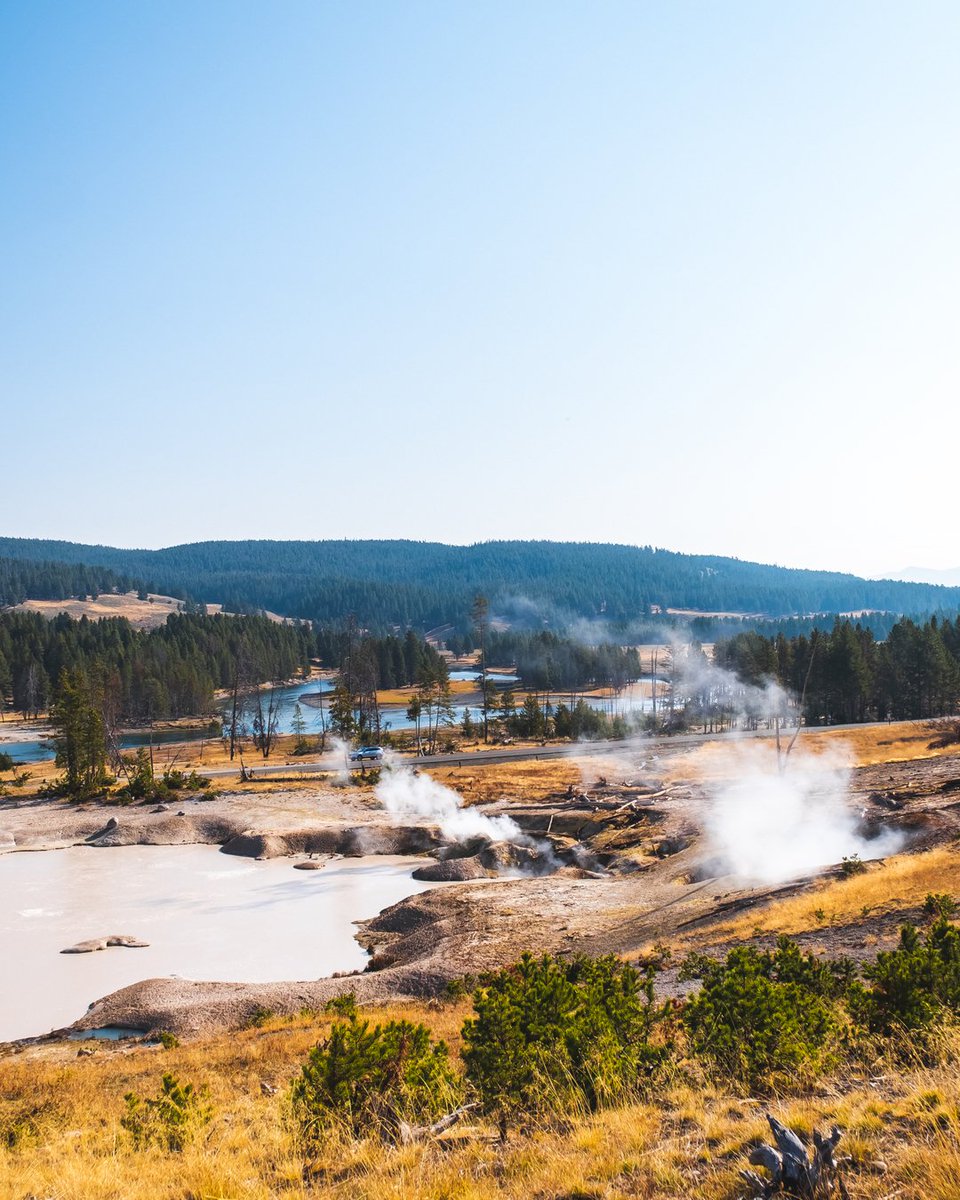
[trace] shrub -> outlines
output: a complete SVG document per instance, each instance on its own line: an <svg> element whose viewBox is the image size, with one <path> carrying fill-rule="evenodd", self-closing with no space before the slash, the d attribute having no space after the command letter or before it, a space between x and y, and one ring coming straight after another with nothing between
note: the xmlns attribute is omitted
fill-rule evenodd
<svg viewBox="0 0 960 1200"><path fill-rule="evenodd" d="M134 756L122 759L127 780L114 796L116 802L125 804L136 800L157 801L171 798L174 793L184 789L194 792L201 791L209 786L210 780L193 770L188 773L176 768L167 768L159 778L155 775L148 748L140 747Z"/></svg>
<svg viewBox="0 0 960 1200"><path fill-rule="evenodd" d="M849 987L855 970L849 960L827 963L805 954L789 938L781 937L773 953L744 946L732 950L724 961L700 961L698 966L704 982L701 990L684 1005L683 1018L693 1053L712 1062L721 1071L744 1081L751 1088L769 1086L775 1076L783 1076L801 1069L827 1066L840 1026L836 1003Z"/></svg>
<svg viewBox="0 0 960 1200"><path fill-rule="evenodd" d="M951 895L944 893L931 893L926 896L924 903L924 911L927 915L950 919L956 915L958 906L956 900Z"/></svg>
<svg viewBox="0 0 960 1200"><path fill-rule="evenodd" d="M357 1007L355 994L351 991L332 998L324 1004L323 1013L333 1015L343 1018L350 1019L357 1017Z"/></svg>
<svg viewBox="0 0 960 1200"><path fill-rule="evenodd" d="M121 1126L131 1134L135 1148L142 1149L154 1144L170 1151L180 1152L211 1119L212 1110L207 1102L205 1089L195 1089L191 1083L181 1084L172 1074L166 1073L162 1077L160 1094L155 1098L142 1098L131 1092L124 1096L128 1111L121 1119Z"/></svg>
<svg viewBox="0 0 960 1200"><path fill-rule="evenodd" d="M665 1049L651 1045L650 1033L663 1011L653 1004L653 971L642 974L612 955L595 960L580 958L567 962L548 955L536 959L527 953L514 967L483 977L473 996L475 1016L463 1024L467 1076L479 1095L483 1111L496 1116L503 1139L516 1112L558 1111L580 1106L593 1110L632 1094L663 1060Z"/></svg>
<svg viewBox="0 0 960 1200"><path fill-rule="evenodd" d="M943 1016L960 1011L960 931L943 917L938 917L925 939L914 926L906 925L901 928L900 943L896 950L879 953L875 962L864 967L862 972L870 987L851 989L851 1005L855 1013L871 1031L889 1034L899 1028L915 1033L926 1030Z"/></svg>
<svg viewBox="0 0 960 1200"><path fill-rule="evenodd" d="M355 1137L371 1134L394 1140L402 1121L416 1122L434 1118L455 1105L459 1092L458 1082L450 1069L445 1042L434 1043L428 1027L400 1020L371 1028L368 1022L355 1019L334 1024L327 1039L315 1046L292 1087L292 1107L301 1142L308 1148L315 1146L327 1129L340 1124Z"/></svg>
<svg viewBox="0 0 960 1200"><path fill-rule="evenodd" d="M856 853L850 856L844 856L840 866L840 870L843 877L848 878L866 873L868 869L867 865L860 859L859 854Z"/></svg>
<svg viewBox="0 0 960 1200"><path fill-rule="evenodd" d="M9 1150L14 1150L41 1143L50 1136L51 1128L60 1119L54 1100L44 1099L37 1101L26 1101L19 1103L5 1104L0 1111L0 1145Z"/></svg>
<svg viewBox="0 0 960 1200"><path fill-rule="evenodd" d="M11 755L6 752L0 752L0 771L9 771L13 770L15 764Z"/></svg>

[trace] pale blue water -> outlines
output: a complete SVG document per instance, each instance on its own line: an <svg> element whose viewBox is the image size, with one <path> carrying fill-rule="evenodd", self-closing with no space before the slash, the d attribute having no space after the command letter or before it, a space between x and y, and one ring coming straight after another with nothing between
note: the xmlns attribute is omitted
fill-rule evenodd
<svg viewBox="0 0 960 1200"><path fill-rule="evenodd" d="M449 672L450 681L463 681L474 682L478 680L480 673L478 669L459 669ZM498 685L517 684L519 680L519 676L515 674L504 673L488 671L488 679Z"/></svg>
<svg viewBox="0 0 960 1200"><path fill-rule="evenodd" d="M321 693L326 697L334 688L330 680L312 680L308 682L277 689L279 701L278 733L292 734L296 706L299 701L307 737L321 733L321 712L318 707L303 701L305 695ZM628 689L617 699L586 698L587 705L610 714L635 715L650 711L651 699L637 689ZM51 743L38 739L1 744L0 749L12 755L17 763L48 761L55 757ZM401 708L381 708L381 725L384 730L401 731L413 729L414 723ZM211 736L200 730L172 730L153 733L153 745L195 741ZM148 732L126 734L120 741L121 748L126 750L148 745L151 739ZM473 722L482 721L482 710L478 705L454 705L455 723L459 726L468 708ZM570 696L563 694L551 694L550 701L554 708L561 701L570 705ZM476 679L476 673L468 671L451 672L451 679ZM498 680L511 683L519 681L517 676L499 675ZM229 700L220 703L221 717L229 713ZM246 723L248 732L252 723L252 713L248 708ZM329 723L328 702L325 698L323 716ZM269 701L265 689L263 702L265 709Z"/></svg>
<svg viewBox="0 0 960 1200"><path fill-rule="evenodd" d="M151 741L155 746L197 740L209 736L201 730L180 729L180 730L154 731L152 738L148 732L133 733L122 736L119 740L121 750L130 750L149 745ZM51 741L39 739L33 739L14 742L0 743L0 750L11 755L16 763L24 763L50 761L55 757L55 749Z"/></svg>

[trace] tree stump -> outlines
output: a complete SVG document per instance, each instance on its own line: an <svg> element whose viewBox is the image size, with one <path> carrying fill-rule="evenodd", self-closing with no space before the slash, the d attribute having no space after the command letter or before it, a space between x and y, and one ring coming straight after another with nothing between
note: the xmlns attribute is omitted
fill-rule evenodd
<svg viewBox="0 0 960 1200"><path fill-rule="evenodd" d="M798 1200L826 1200L834 1196L848 1200L846 1188L840 1175L834 1152L842 1134L835 1126L827 1138L814 1131L814 1147L811 1154L797 1135L768 1113L767 1119L772 1131L775 1145L761 1144L752 1151L749 1158L751 1164L765 1169L769 1177L765 1178L753 1171L745 1170L740 1174L751 1189L747 1200L765 1200L777 1196L794 1197Z"/></svg>

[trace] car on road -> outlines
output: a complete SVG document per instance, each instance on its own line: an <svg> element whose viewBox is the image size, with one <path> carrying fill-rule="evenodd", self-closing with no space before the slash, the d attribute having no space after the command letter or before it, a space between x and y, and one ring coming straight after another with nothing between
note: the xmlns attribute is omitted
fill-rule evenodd
<svg viewBox="0 0 960 1200"><path fill-rule="evenodd" d="M349 757L351 762L381 762L384 756L384 750L379 746L362 746L350 753Z"/></svg>

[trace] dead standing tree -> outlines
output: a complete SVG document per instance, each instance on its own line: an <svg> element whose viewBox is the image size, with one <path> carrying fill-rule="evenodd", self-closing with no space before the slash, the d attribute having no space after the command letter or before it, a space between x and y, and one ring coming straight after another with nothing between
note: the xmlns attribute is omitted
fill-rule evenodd
<svg viewBox="0 0 960 1200"><path fill-rule="evenodd" d="M253 678L248 654L241 640L237 639L233 646L233 676L231 688L231 704L224 732L229 736L229 755L231 762L242 745L242 740L246 731L245 726L247 699L247 690Z"/></svg>
<svg viewBox="0 0 960 1200"><path fill-rule="evenodd" d="M775 723L778 770L781 775L785 772L790 755L797 741L803 723L805 702L817 648L818 643L815 630L811 639L811 650L803 685L798 705L797 726L787 746L786 751L782 753L780 715L777 715Z"/></svg>
<svg viewBox="0 0 960 1200"><path fill-rule="evenodd" d="M275 679L273 683L266 685L266 705L264 705L264 691L259 682L255 685L253 699L253 742L264 758L268 758L278 736L282 703L281 691L283 680Z"/></svg>

